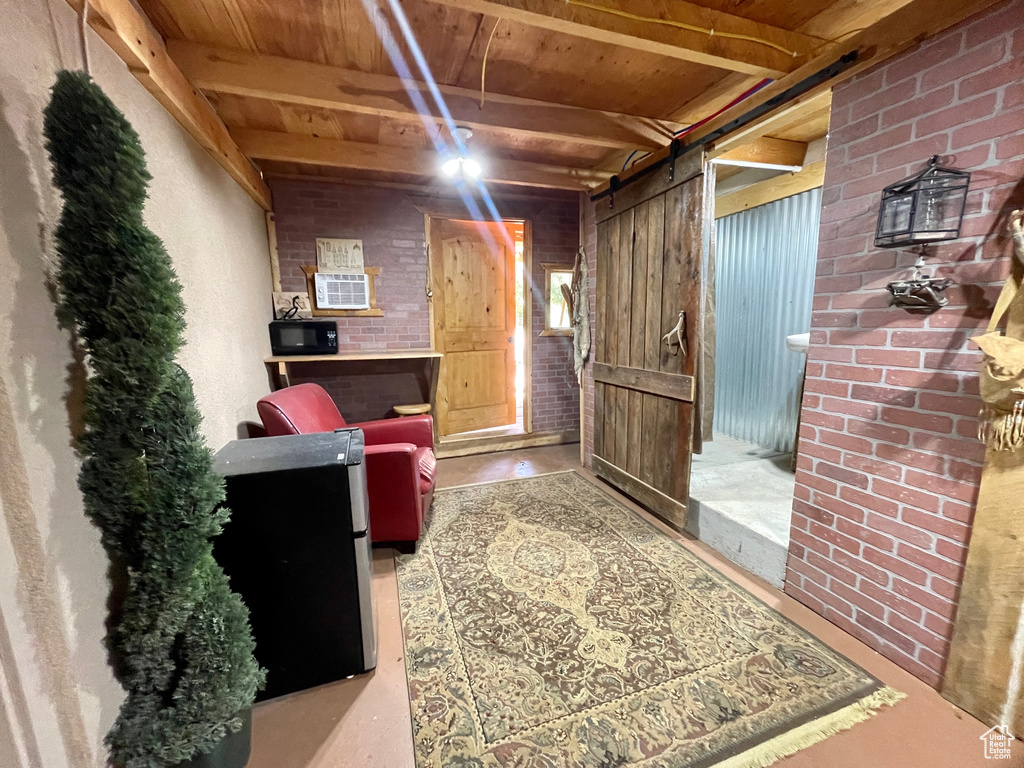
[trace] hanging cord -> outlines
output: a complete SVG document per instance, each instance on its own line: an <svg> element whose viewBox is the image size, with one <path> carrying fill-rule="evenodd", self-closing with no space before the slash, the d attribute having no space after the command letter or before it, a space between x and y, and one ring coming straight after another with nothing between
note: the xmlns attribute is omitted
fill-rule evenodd
<svg viewBox="0 0 1024 768"><path fill-rule="evenodd" d="M485 85L487 61L490 47L496 31L501 20L499 17L493 26L484 51L481 69L480 99L479 106L482 110L485 102Z"/></svg>
<svg viewBox="0 0 1024 768"><path fill-rule="evenodd" d="M81 52L84 71L87 75L91 75L91 68L89 55L87 38L88 28L88 18L90 6L89 0L83 0L80 18L80 38Z"/></svg>
<svg viewBox="0 0 1024 768"><path fill-rule="evenodd" d="M296 319L301 308L300 305L300 296L297 295L292 297L291 303L291 307L286 310L281 314L280 319L285 321L289 320Z"/></svg>
<svg viewBox="0 0 1024 768"><path fill-rule="evenodd" d="M564 0L569 4L603 12L633 20L661 24L683 29L711 36L716 36L752 42L770 47L795 58L799 56L799 52L787 48L771 41L754 36L737 33L719 31L670 19L665 19L645 16L606 6L578 0Z"/></svg>

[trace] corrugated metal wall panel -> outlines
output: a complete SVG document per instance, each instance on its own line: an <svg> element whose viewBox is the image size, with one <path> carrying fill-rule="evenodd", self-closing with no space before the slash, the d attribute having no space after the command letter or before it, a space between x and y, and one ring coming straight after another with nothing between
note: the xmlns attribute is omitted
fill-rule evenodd
<svg viewBox="0 0 1024 768"><path fill-rule="evenodd" d="M717 304L717 329L714 425L715 432L779 451L792 451L798 413L798 395L805 357L786 348L785 336L808 331L810 326L821 198L821 188L719 219L718 223L716 292Z"/></svg>

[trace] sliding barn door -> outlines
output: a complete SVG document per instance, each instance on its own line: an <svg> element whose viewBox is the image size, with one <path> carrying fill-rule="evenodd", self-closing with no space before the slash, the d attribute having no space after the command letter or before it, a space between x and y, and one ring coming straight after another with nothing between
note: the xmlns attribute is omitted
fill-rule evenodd
<svg viewBox="0 0 1024 768"><path fill-rule="evenodd" d="M698 339L701 282L703 199L699 160L678 160L673 179L669 180L667 168L617 192L610 206L607 198L596 202L597 238L597 320L594 373L595 384L594 471L681 530L686 520L694 411L694 373L699 354ZM685 312L684 336L687 348L681 351L674 332L669 342L663 337L677 326L680 311Z"/></svg>

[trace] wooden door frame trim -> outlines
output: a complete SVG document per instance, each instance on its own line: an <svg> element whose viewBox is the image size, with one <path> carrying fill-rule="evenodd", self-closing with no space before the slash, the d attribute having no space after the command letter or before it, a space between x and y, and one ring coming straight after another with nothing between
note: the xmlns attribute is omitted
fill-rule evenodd
<svg viewBox="0 0 1024 768"><path fill-rule="evenodd" d="M524 344L524 375L523 434L515 437L529 436L533 433L532 418L532 280L532 223L530 219L515 217L502 217L501 222L523 222ZM427 269L426 282L430 344L431 349L437 349L435 327L434 298L441 288L438 276L441 270L436 262L437 256L431 249L431 218L459 221L471 221L471 219L454 215L449 201L438 200L435 205L428 201L421 201L415 206L424 214L425 245L427 257ZM434 425L435 444L439 444L441 440L437 416L435 412ZM445 436L446 441L453 436Z"/></svg>
<svg viewBox="0 0 1024 768"><path fill-rule="evenodd" d="M445 437L435 445L435 454L438 459L547 446L569 444L580 441L581 437L578 429L537 432L529 434L471 437Z"/></svg>
<svg viewBox="0 0 1024 768"><path fill-rule="evenodd" d="M533 242L532 221L528 219L514 219L523 222L523 242L524 246L523 265L524 313L524 386L523 420L524 434L529 435L533 433L532 412L532 363L533 329L532 323L533 313L532 269L533 265Z"/></svg>

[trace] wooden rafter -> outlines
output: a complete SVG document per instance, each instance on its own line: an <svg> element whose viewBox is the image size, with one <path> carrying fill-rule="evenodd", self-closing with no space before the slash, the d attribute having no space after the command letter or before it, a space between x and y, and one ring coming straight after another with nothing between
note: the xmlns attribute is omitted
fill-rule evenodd
<svg viewBox="0 0 1024 768"><path fill-rule="evenodd" d="M913 1L914 0L869 0L837 0L797 28L799 32L829 40L834 40L853 31L867 28Z"/></svg>
<svg viewBox="0 0 1024 768"><path fill-rule="evenodd" d="M260 159L328 166L423 177L438 177L440 164L437 154L431 151L315 137L297 134L255 130L237 130L231 132L238 145L247 156ZM592 170L540 164L494 158L487 161L484 170L484 179L491 182L584 191L606 180L610 174Z"/></svg>
<svg viewBox="0 0 1024 768"><path fill-rule="evenodd" d="M167 44L171 57L195 86L203 90L323 108L409 120L418 118L418 112L401 79L393 76L368 73L250 52L206 46L173 39ZM663 146L680 126L676 123L489 93L482 108L477 91L443 85L439 88L455 121L476 129L493 130L509 135L593 145L618 149L649 149ZM428 103L432 100L424 83L412 83ZM430 119L441 123L435 113Z"/></svg>
<svg viewBox="0 0 1024 768"><path fill-rule="evenodd" d="M686 143L692 144L728 125L751 110L779 96L795 85L814 75L847 54L856 54L854 63L830 79L824 80L774 110L769 111L719 140L718 146L737 145L749 141L754 137L766 134L765 124L780 120L781 110L791 110L816 98L839 83L892 56L1002 1L998 0L961 0L954 4L946 0L914 0L847 40L833 45L800 68L756 93L749 99L731 108L687 136ZM669 151L665 149L653 154L631 168L630 176L664 159ZM608 188L606 183L597 192L605 192Z"/></svg>
<svg viewBox="0 0 1024 768"><path fill-rule="evenodd" d="M244 190L265 210L271 209L271 194L261 176L232 140L225 125L211 105L198 94L167 53L163 41L130 0L90 0L90 25L127 65L132 73L193 138L197 140ZM67 0L76 11L81 12L82 0Z"/></svg>
<svg viewBox="0 0 1024 768"><path fill-rule="evenodd" d="M738 73L730 73L702 93L685 103L672 113L673 119L686 124L692 124L725 107L739 96L760 82L764 78Z"/></svg>
<svg viewBox="0 0 1024 768"><path fill-rule="evenodd" d="M628 0L612 3L607 0L431 0L441 4L567 34L706 65L762 77L777 77L794 69L826 41L817 38L679 0L666 3L653 0ZM705 29L747 36L776 44L787 53L760 42L698 32L647 19L661 19L684 23ZM623 13L644 18L627 18Z"/></svg>
<svg viewBox="0 0 1024 768"><path fill-rule="evenodd" d="M835 40L852 31L868 28L913 0L838 0L800 26L795 31L826 40ZM671 119L685 123L693 123L720 109L757 83L759 78L739 73L730 73L713 86L676 109L671 115Z"/></svg>

